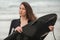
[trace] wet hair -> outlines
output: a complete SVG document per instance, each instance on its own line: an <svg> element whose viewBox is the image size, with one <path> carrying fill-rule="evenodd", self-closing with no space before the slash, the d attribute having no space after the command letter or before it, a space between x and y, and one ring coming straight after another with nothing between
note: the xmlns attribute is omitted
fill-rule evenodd
<svg viewBox="0 0 60 40"><path fill-rule="evenodd" d="M35 16L31 7L27 2L23 2L20 4L24 5L24 6L26 10L26 16L28 20L32 21L36 20L36 16Z"/></svg>

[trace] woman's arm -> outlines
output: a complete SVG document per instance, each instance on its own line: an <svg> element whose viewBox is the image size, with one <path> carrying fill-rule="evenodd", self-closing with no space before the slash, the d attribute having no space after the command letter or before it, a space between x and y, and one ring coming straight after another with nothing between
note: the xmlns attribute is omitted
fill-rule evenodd
<svg viewBox="0 0 60 40"><path fill-rule="evenodd" d="M9 34L7 35L10 35L13 27L14 21L15 20L12 20L9 31Z"/></svg>

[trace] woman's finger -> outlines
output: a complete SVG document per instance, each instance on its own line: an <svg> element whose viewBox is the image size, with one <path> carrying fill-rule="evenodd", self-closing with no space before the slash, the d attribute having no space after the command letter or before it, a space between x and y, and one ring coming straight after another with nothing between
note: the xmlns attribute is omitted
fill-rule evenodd
<svg viewBox="0 0 60 40"><path fill-rule="evenodd" d="M15 31L17 31L21 33L22 31L22 27L17 27L16 29L15 27Z"/></svg>
<svg viewBox="0 0 60 40"><path fill-rule="evenodd" d="M22 27L19 28L20 32L24 31L22 29Z"/></svg>
<svg viewBox="0 0 60 40"><path fill-rule="evenodd" d="M50 31L53 31L54 30L54 26L49 26Z"/></svg>

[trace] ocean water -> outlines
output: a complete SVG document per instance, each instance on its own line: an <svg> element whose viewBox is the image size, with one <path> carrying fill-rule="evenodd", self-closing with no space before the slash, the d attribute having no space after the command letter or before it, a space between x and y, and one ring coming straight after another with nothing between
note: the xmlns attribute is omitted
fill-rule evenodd
<svg viewBox="0 0 60 40"><path fill-rule="evenodd" d="M54 13L56 13L58 17L56 23L54 27L55 27L54 32L55 36L57 40L60 40L60 0L0 0L0 40L2 40L8 36L8 34L11 22L13 19L18 19L19 17L19 11L18 13L20 3L24 1L28 2L31 6L33 10L33 11L37 18L47 14ZM44 40L54 40L53 33L51 31Z"/></svg>

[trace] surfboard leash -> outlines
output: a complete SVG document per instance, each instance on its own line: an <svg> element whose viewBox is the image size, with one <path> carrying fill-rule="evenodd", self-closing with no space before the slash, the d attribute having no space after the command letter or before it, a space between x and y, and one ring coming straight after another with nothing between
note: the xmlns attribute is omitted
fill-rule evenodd
<svg viewBox="0 0 60 40"><path fill-rule="evenodd" d="M55 33L54 35L54 30L52 31L54 39L55 40L56 40Z"/></svg>

